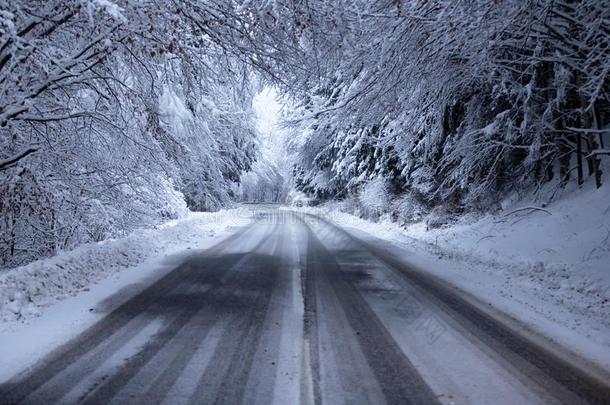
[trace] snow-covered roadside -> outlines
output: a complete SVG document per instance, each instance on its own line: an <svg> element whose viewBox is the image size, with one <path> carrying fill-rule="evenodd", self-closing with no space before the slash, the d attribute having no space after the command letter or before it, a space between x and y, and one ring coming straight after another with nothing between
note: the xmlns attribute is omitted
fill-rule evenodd
<svg viewBox="0 0 610 405"><path fill-rule="evenodd" d="M568 195L540 210L517 210L529 205L520 204L506 208L503 213L479 218L464 218L457 223L444 228L427 230L424 223L417 223L404 228L385 218L375 223L336 210L334 205L318 208L300 208L302 210L326 217L359 237L373 241L377 238L389 241L399 248L406 261L449 282L583 356L610 370L610 187L606 186L601 189Z"/></svg>
<svg viewBox="0 0 610 405"><path fill-rule="evenodd" d="M136 231L124 238L107 240L102 242L85 244L71 251L62 252L56 256L0 273L0 323L27 319L37 315L44 308L59 300L89 289L90 285L112 274L135 266L151 258L193 248L198 248L211 237L230 226L245 225L250 219L250 213L245 207L211 213L191 213L188 217L166 223L156 229L147 229Z"/></svg>
<svg viewBox="0 0 610 405"><path fill-rule="evenodd" d="M65 342L105 316L107 312L177 266L190 254L198 250L207 248L228 235L234 228L248 224L252 218L251 211L244 207L211 213L193 213L187 218L169 222L158 228L138 231L124 238L84 245L74 250L0 274L1 307L0 338L0 383L26 368L59 345Z"/></svg>

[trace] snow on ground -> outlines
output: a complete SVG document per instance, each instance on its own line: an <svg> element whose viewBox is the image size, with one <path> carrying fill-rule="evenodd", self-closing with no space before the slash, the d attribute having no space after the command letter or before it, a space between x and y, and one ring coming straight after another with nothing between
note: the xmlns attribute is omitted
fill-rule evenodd
<svg viewBox="0 0 610 405"><path fill-rule="evenodd" d="M404 260L419 268L437 275L554 340L610 370L610 187L604 185L601 189L569 194L541 209L521 209L535 205L522 202L504 208L500 214L463 218L455 224L437 229L427 230L424 222L412 224L404 228L384 217L376 224L337 210L337 204L332 204L318 208L300 208L306 211L325 216L358 236L372 240L371 236L391 241L408 253Z"/></svg>
<svg viewBox="0 0 610 405"><path fill-rule="evenodd" d="M91 284L99 281L112 274L137 265L153 257L170 254L187 249L196 248L218 232L230 226L243 225L249 221L249 211L243 208L209 213L192 213L186 218L169 222L155 229L139 230L124 238L107 240L102 242L85 244L71 251L62 252L56 256L38 261L0 273L0 322L25 320L39 314L42 309L60 300L89 289Z"/></svg>
<svg viewBox="0 0 610 405"><path fill-rule="evenodd" d="M248 224L252 217L250 209L243 207L214 213L192 213L189 217L167 223L157 229L140 230L124 238L83 245L76 249L8 271L0 275L0 313L1 317L0 328L0 382L5 381L28 367L59 345L64 343L104 317L110 311L183 262L190 254L209 247L229 234L234 228Z"/></svg>

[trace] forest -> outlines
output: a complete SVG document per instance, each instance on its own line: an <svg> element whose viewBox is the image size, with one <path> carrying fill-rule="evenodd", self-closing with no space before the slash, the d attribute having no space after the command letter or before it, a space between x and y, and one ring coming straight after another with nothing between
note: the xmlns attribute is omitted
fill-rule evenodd
<svg viewBox="0 0 610 405"><path fill-rule="evenodd" d="M551 200L563 187L591 185L600 188L608 179L607 166L610 153L610 2L606 0L367 0L229 0L22 0L0 0L0 267L15 267L85 243L123 236L136 229L154 226L192 211L214 211L243 199L268 198L257 187L291 188L316 202L354 198L365 208L391 213L405 223L429 214L449 215L496 210L503 197L513 193L545 193ZM272 86L281 100L287 175L263 161L253 102L257 92ZM279 200L287 193L278 191L268 199Z"/></svg>

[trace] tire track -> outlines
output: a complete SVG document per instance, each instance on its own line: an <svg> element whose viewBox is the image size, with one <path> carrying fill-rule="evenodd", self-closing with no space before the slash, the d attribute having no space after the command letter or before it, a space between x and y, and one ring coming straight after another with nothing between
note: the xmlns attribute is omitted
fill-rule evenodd
<svg viewBox="0 0 610 405"><path fill-rule="evenodd" d="M315 259L310 249L307 248L305 263L306 267L301 273L301 280L304 310L303 329L304 343L306 352L304 356L305 363L303 366L306 377L301 392L301 401L308 404L311 399L315 405L321 404L320 373L319 335L317 317L317 298L315 278L315 272L307 269ZM314 398L307 398L310 394ZM311 387L307 386L311 384Z"/></svg>
<svg viewBox="0 0 610 405"><path fill-rule="evenodd" d="M610 403L610 385L597 376L591 374L562 355L560 348L550 344L545 346L521 334L508 325L498 320L492 315L470 302L450 286L434 277L412 268L391 253L376 247L352 235L348 232L323 219L309 214L305 215L320 222L342 236L351 240L411 284L417 288L446 314L450 316L467 331L498 355L499 359L507 362L520 373L516 376L531 384L532 380L551 395L563 403L577 403L606 404Z"/></svg>
<svg viewBox="0 0 610 405"><path fill-rule="evenodd" d="M350 281L346 279L335 259L322 244L308 226L304 224L308 229L309 240L308 249L315 260L308 260L306 280L306 300L311 300L313 296L311 289L322 293L321 284L328 284L336 297L342 310L357 341L358 345L375 377L387 403L419 404L423 403L430 404L438 403L436 397L375 314ZM315 323L327 311L326 307L318 309L323 313L316 311L317 316L311 316L306 325L311 335L312 330L312 319ZM340 331L332 330L336 333L334 345L345 344L346 340L340 336ZM320 384L319 373L314 381L314 391L320 392L315 386ZM314 364L319 364L319 353L317 353L318 358L312 357ZM312 308L313 303L307 302L306 307ZM319 395L315 401L322 400Z"/></svg>
<svg viewBox="0 0 610 405"><path fill-rule="evenodd" d="M23 403L29 395L35 392L49 381L63 373L70 365L76 363L88 354L102 346L118 331L142 314L147 313L152 317L163 313L163 306L158 299L167 295L192 274L195 262L208 277L212 278L221 268L221 263L228 258L217 256L221 251L252 230L252 226L243 230L232 235L204 252L204 257L197 260L192 259L181 265L158 280L133 298L119 306L108 315L71 341L50 353L31 370L27 371L11 381L0 386L0 404L12 404ZM62 387L57 386L52 390L51 397L57 398L66 393L79 382L78 378L66 380L66 385ZM91 365L99 364L112 355L117 347L112 345L108 345L95 357ZM125 338L135 334L145 326L147 322L143 323L125 334ZM91 373L94 367L86 367L79 376L80 379ZM238 261L242 255L234 255L233 260Z"/></svg>
<svg viewBox="0 0 610 405"><path fill-rule="evenodd" d="M253 263L253 269L245 273L237 286L247 289L248 294L238 301L235 296L228 297L231 302L225 302L232 318L222 337L208 366L199 379L198 388L192 396L189 402L193 404L209 403L220 404L231 404L242 403L246 389L249 376L254 368L254 360L262 335L274 290L276 286L281 262L274 256L259 255ZM256 294L253 298L251 292Z"/></svg>
<svg viewBox="0 0 610 405"><path fill-rule="evenodd" d="M206 337L211 327L202 327L202 325L218 323L224 312L231 312L225 315L234 319L228 321L230 327L226 328L221 341L226 340L227 336L236 334L240 325L236 325L235 317L246 318L250 321L257 318L251 314L257 311L256 306L242 304L246 307L251 307L251 311L246 313L233 309L227 311L227 304L236 298L230 294L220 293L212 301L218 303L207 308L204 315L190 324L191 332L183 339L187 345L175 348L178 354L158 379L153 382L150 389L139 402L143 404L153 403L164 396L172 387L180 376L181 373L198 349L200 344ZM255 269L248 272L257 272L264 269L274 272L274 278L278 271L277 266L274 262L271 270L269 270L269 261L276 261L272 258L255 256L251 265ZM260 276L248 274L243 279L235 283L238 286L246 287L250 290L259 290L259 286L253 287L251 276L256 282ZM268 279L259 295L273 295L268 289L270 284ZM213 364L214 356L207 366L218 368L218 364ZM259 322L261 327L265 322ZM197 392L192 396L197 397ZM248 341L247 336L243 340ZM202 374L206 371L201 369ZM265 381L266 385L271 382ZM194 398L195 402L199 398Z"/></svg>
<svg viewBox="0 0 610 405"><path fill-rule="evenodd" d="M139 352L128 360L118 372L107 379L90 395L81 402L87 405L104 404L109 402L125 387L129 384L130 380L148 364L150 360L166 346L192 319L203 308L214 311L215 306L224 296L222 285L227 288L233 285L239 286L244 273L240 271L233 273L229 271L236 267L243 266L246 262L251 261L254 254L270 237L266 235L254 249L244 255L236 255L220 256L215 266L210 269L199 269L196 273L196 277L188 283L197 283L202 284L211 282L212 286L208 291L191 297L187 297L177 305L186 307L166 326Z"/></svg>

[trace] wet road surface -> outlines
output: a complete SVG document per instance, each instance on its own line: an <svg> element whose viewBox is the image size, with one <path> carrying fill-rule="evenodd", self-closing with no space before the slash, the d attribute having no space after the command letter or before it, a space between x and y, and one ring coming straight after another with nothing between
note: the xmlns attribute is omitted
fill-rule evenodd
<svg viewBox="0 0 610 405"><path fill-rule="evenodd" d="M426 273L413 269L388 251L358 239L329 222L309 215L265 208L257 214L254 222L206 251L196 255L105 316L101 321L39 362L36 366L0 387L1 404L157 404L384 404L461 404L610 403L609 384L560 349L488 310L485 306Z"/></svg>

